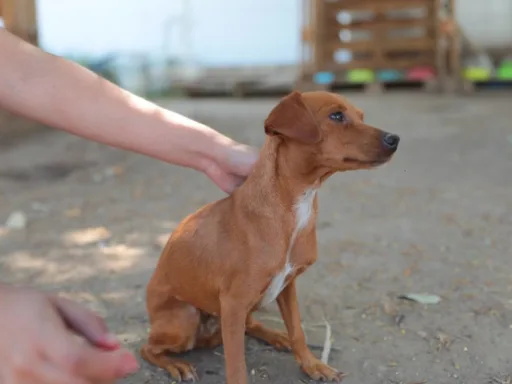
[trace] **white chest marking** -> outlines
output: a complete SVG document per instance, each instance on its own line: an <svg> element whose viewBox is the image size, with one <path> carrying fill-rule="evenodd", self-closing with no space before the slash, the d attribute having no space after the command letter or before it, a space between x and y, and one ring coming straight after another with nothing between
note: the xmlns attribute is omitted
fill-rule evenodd
<svg viewBox="0 0 512 384"><path fill-rule="evenodd" d="M286 262L284 267L273 279L270 285L266 291L261 302L261 306L265 306L274 301L285 286L285 282L288 275L292 272L294 267L290 262L290 257L293 246L297 236L308 224L312 216L314 200L317 190L312 188L306 190L299 198L295 205L295 215L296 225L291 237L286 256Z"/></svg>

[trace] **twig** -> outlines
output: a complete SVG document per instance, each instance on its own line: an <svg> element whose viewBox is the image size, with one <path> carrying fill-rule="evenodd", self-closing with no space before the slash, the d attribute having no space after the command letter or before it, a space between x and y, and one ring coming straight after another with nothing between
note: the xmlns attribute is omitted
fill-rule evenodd
<svg viewBox="0 0 512 384"><path fill-rule="evenodd" d="M321 356L321 360L325 365L326 363L327 365L332 346L332 333L331 326L327 320L324 320L326 329L326 333L323 350Z"/></svg>

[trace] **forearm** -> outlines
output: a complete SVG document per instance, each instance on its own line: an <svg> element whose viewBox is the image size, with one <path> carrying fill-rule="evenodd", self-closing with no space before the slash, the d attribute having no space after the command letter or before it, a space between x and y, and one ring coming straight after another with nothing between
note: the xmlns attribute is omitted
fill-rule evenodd
<svg viewBox="0 0 512 384"><path fill-rule="evenodd" d="M224 145L232 140L211 129L185 117L159 107L152 103L123 90L84 68L67 60L48 54L17 39L0 28L0 105L13 112L43 123L98 142L144 154L167 162L199 169L208 161L208 157L218 156Z"/></svg>

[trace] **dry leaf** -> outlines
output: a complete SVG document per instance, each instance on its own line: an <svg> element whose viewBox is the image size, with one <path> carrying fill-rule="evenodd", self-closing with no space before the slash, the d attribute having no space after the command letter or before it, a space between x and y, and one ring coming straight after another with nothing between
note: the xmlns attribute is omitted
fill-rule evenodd
<svg viewBox="0 0 512 384"><path fill-rule="evenodd" d="M404 299L414 301L423 304L438 304L441 300L441 299L438 295L426 294L418 294L410 293L412 294L407 294L399 296L400 299Z"/></svg>
<svg viewBox="0 0 512 384"><path fill-rule="evenodd" d="M438 344L439 349L448 349L451 345L453 343L453 339L448 335L442 332L438 332L437 337L437 338L439 341L439 346Z"/></svg>

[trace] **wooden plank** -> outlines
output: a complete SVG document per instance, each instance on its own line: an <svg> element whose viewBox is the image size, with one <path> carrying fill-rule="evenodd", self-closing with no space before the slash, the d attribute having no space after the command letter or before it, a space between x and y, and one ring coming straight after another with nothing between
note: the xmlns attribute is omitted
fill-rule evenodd
<svg viewBox="0 0 512 384"><path fill-rule="evenodd" d="M314 31L313 42L312 46L313 64L317 68L323 65L322 61L322 57L324 57L326 48L324 36L325 36L324 25L324 21L326 17L326 2L313 0L314 1L313 8L314 15L313 19L312 27Z"/></svg>
<svg viewBox="0 0 512 384"><path fill-rule="evenodd" d="M347 63L340 63L332 62L325 66L322 70L329 71L336 73L340 71L352 69L363 68L375 70L384 69L388 69L405 70L420 66L435 66L435 59L433 55L429 55L425 56L420 56L415 58L401 59L389 59L383 58L379 60L372 59L360 60L353 60Z"/></svg>
<svg viewBox="0 0 512 384"><path fill-rule="evenodd" d="M334 52L341 49L346 49L355 52L360 51L365 52L376 49L380 49L388 51L391 50L419 50L434 49L436 46L436 41L429 37L420 37L422 38L392 39L386 39L381 41L378 45L372 40L348 41L349 42L335 41L327 44L329 52Z"/></svg>
<svg viewBox="0 0 512 384"><path fill-rule="evenodd" d="M345 1L331 2L327 3L327 13L337 13L341 11L370 11L376 13L410 9L428 7L433 0L385 0L375 1L353 0L343 0Z"/></svg>
<svg viewBox="0 0 512 384"><path fill-rule="evenodd" d="M372 20L367 20L355 21L350 24L340 24L334 17L326 21L326 28L329 33L336 33L340 30L370 30L368 31L408 28L413 28L422 27L427 28L431 27L430 19L426 18L398 19L392 19L378 17Z"/></svg>

